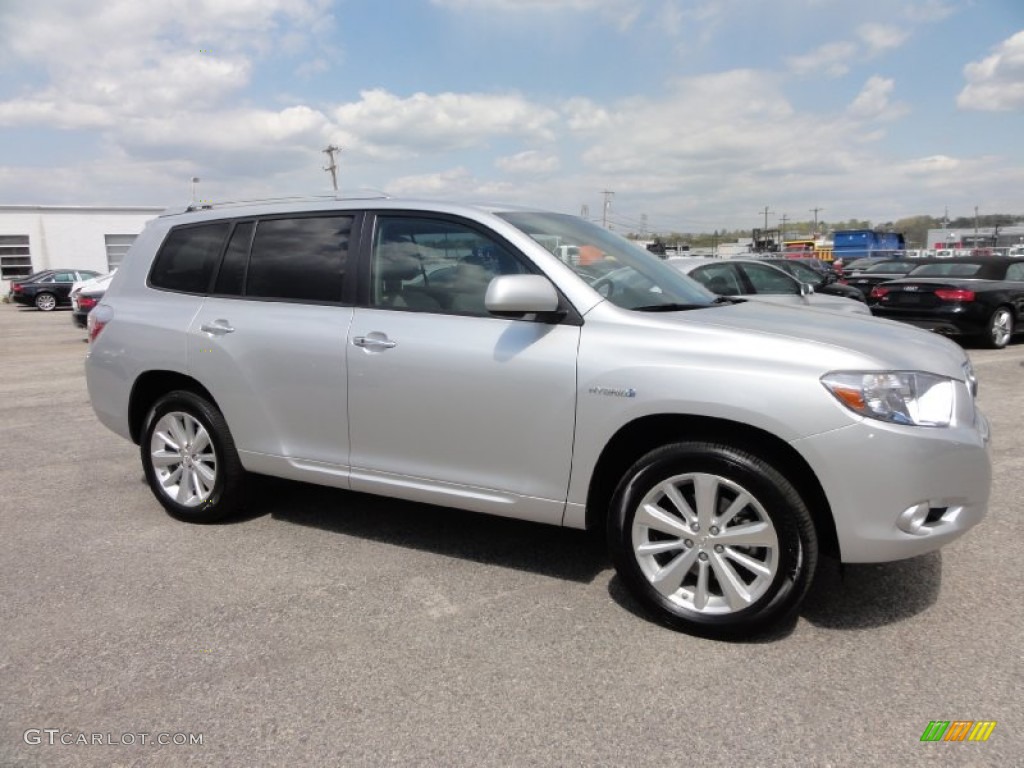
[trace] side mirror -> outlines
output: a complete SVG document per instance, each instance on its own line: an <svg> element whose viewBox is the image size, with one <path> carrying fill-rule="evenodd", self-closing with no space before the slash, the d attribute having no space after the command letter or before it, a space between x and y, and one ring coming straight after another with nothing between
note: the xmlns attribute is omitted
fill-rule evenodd
<svg viewBox="0 0 1024 768"><path fill-rule="evenodd" d="M814 288L811 284L802 282L800 284L800 295L803 297L807 297L814 294Z"/></svg>
<svg viewBox="0 0 1024 768"><path fill-rule="evenodd" d="M547 278L539 275L520 275L500 275L492 279L488 286L485 296L485 307L490 314L513 317L528 314L549 314L559 311L559 297L554 287Z"/></svg>

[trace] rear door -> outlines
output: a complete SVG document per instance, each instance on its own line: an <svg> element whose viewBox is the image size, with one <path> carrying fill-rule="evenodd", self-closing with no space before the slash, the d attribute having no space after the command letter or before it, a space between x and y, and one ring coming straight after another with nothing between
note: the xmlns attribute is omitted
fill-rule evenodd
<svg viewBox="0 0 1024 768"><path fill-rule="evenodd" d="M484 227L458 218L384 212L376 217L366 257L363 305L355 309L348 345L352 489L548 522L559 523L566 498L572 452L576 386L576 361L580 330L579 320L557 323L492 317L484 310L484 294L493 276L533 271L528 259Z"/></svg>
<svg viewBox="0 0 1024 768"><path fill-rule="evenodd" d="M345 298L349 272L349 249L357 217L350 212L327 212L297 216L282 216L235 221L212 291L192 322L189 335L189 363L194 376L208 388L222 408L246 467L257 470L276 460L275 471L289 464L336 475L331 484L347 486L348 438L345 360L347 335L353 309Z"/></svg>

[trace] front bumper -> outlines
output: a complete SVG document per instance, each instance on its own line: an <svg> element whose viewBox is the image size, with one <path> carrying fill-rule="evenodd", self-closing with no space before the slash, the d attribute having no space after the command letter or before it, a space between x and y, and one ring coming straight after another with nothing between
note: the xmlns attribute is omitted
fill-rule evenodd
<svg viewBox="0 0 1024 768"><path fill-rule="evenodd" d="M987 511L991 482L989 426L982 412L974 411L974 423L945 428L906 427L866 419L852 426L793 442L794 447L808 459L817 474L831 507L837 531L841 561L851 563L884 562L908 558L933 551L958 538L982 519ZM836 470L835 456L843 456L842 471Z"/></svg>

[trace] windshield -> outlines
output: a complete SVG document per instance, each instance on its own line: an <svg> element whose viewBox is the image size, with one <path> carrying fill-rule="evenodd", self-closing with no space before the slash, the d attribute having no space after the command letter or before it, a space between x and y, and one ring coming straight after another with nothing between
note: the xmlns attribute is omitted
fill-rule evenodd
<svg viewBox="0 0 1024 768"><path fill-rule="evenodd" d="M625 309L651 311L705 307L716 303L717 297L693 280L682 274L643 248L597 225L577 217L563 214L532 212L507 212L498 215L542 245L611 302Z"/></svg>

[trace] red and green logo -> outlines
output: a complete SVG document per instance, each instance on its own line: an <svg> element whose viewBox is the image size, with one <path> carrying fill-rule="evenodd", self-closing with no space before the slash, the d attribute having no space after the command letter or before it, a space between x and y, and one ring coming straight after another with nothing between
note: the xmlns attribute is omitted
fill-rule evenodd
<svg viewBox="0 0 1024 768"><path fill-rule="evenodd" d="M936 741L987 741L992 733L996 725L996 721L930 721L919 741L938 742Z"/></svg>

